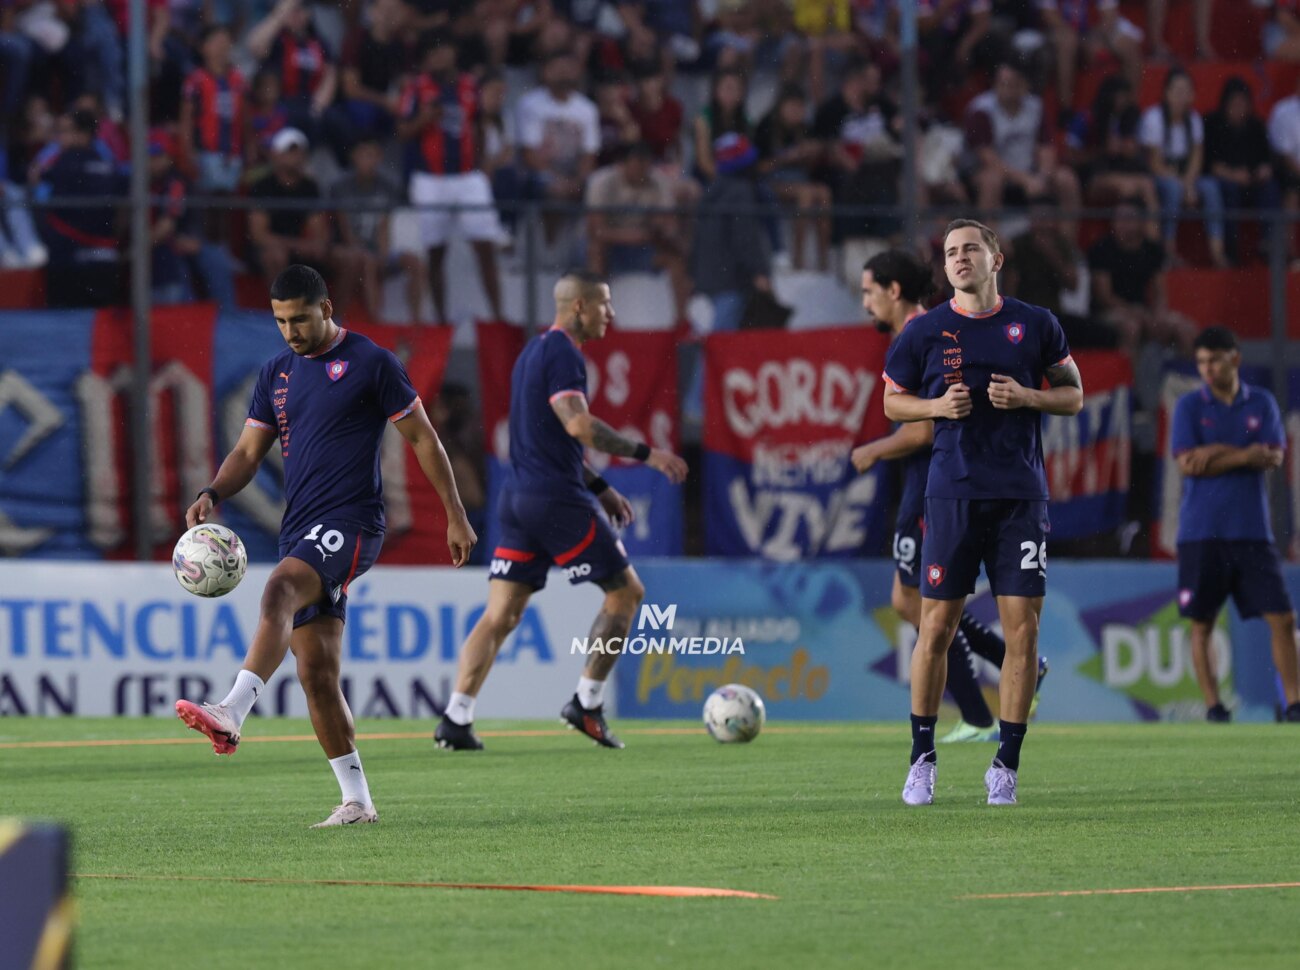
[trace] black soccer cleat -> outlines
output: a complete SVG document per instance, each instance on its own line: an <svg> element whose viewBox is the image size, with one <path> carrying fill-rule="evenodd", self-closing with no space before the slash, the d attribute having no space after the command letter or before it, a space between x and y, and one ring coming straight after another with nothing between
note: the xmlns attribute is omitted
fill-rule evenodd
<svg viewBox="0 0 1300 970"><path fill-rule="evenodd" d="M1214 723L1229 723L1232 719L1232 714L1221 702L1208 708L1206 712L1206 721Z"/></svg>
<svg viewBox="0 0 1300 970"><path fill-rule="evenodd" d="M473 731L472 724L466 725L457 724L444 715L435 730L433 737L436 747L445 750L481 750L485 747L482 742Z"/></svg>
<svg viewBox="0 0 1300 970"><path fill-rule="evenodd" d="M1300 723L1300 701L1287 706L1283 715L1283 722Z"/></svg>
<svg viewBox="0 0 1300 970"><path fill-rule="evenodd" d="M603 705L590 709L582 707L576 693L561 711L561 721L571 729L577 730L591 738L600 746L617 749L624 749L624 744L615 736L610 731L603 715Z"/></svg>

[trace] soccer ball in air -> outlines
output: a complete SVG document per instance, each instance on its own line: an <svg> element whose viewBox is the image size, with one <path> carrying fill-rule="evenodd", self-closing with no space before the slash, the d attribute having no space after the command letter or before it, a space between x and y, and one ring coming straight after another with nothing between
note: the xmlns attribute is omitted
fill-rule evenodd
<svg viewBox="0 0 1300 970"><path fill-rule="evenodd" d="M205 597L220 597L232 591L242 579L247 569L247 554L243 543L233 531L223 525L206 523L195 526L184 533L175 546L172 563L177 580L188 592Z"/></svg>
<svg viewBox="0 0 1300 970"><path fill-rule="evenodd" d="M716 740L723 743L749 742L759 734L765 721L765 706L759 694L745 685L729 684L716 689L706 700L703 711L703 720L709 734Z"/></svg>

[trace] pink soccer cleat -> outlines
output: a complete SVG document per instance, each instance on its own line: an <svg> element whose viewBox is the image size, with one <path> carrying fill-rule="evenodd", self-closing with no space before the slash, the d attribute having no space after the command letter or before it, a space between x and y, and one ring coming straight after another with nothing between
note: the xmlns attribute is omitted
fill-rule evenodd
<svg viewBox="0 0 1300 970"><path fill-rule="evenodd" d="M235 753L240 739L239 729L228 709L220 705L207 704L197 705L184 699L176 701L175 708L178 717L190 728L203 734L209 738L217 755L229 755Z"/></svg>

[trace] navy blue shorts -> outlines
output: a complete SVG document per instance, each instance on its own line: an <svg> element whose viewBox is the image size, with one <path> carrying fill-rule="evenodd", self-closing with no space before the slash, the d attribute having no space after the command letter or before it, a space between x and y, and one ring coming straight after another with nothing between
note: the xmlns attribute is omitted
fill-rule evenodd
<svg viewBox="0 0 1300 970"><path fill-rule="evenodd" d="M548 568L553 564L561 568L571 583L597 582L622 573L629 565L625 548L605 518L591 502L578 499L560 499L521 493L509 488L502 490L498 513L501 526L500 542L492 554L489 578L518 582L539 591L546 585Z"/></svg>
<svg viewBox="0 0 1300 970"><path fill-rule="evenodd" d="M368 533L347 522L324 520L299 534L281 535L279 545L280 559L291 557L304 561L316 570L322 580L323 592L321 600L297 612L292 625L297 628L322 615L345 620L348 585L369 569L377 559L383 543L383 534Z"/></svg>
<svg viewBox="0 0 1300 970"><path fill-rule="evenodd" d="M893 541L893 554L898 578L902 586L915 589L920 586L920 570L919 566L925 529L924 518L921 509L900 509Z"/></svg>
<svg viewBox="0 0 1300 970"><path fill-rule="evenodd" d="M1292 604L1282 576L1280 558L1273 544L1265 541L1208 540L1178 544L1179 613L1184 618L1208 622L1214 621L1227 598L1231 596L1242 618L1254 618L1263 614L1292 612Z"/></svg>
<svg viewBox="0 0 1300 970"><path fill-rule="evenodd" d="M1046 582L1046 539L1050 529L1046 501L927 499L922 557L922 597L934 599L956 599L972 594L983 563L993 596L1044 597Z"/></svg>

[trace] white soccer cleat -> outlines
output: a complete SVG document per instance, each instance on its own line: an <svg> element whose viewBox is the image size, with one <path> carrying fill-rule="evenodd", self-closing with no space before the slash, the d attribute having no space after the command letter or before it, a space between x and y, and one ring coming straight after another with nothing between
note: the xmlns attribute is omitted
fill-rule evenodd
<svg viewBox="0 0 1300 970"><path fill-rule="evenodd" d="M368 808L356 801L348 801L336 807L327 819L310 827L315 829L363 823L374 823L378 821L378 815L373 806Z"/></svg>
<svg viewBox="0 0 1300 970"><path fill-rule="evenodd" d="M988 794L987 805L1017 805L1016 789L1017 785L1017 772L1002 765L995 759L987 771L984 780Z"/></svg>
<svg viewBox="0 0 1300 970"><path fill-rule="evenodd" d="M902 794L902 798L906 805L916 806L932 804L937 773L937 762L924 756L910 767L906 782Z"/></svg>
<svg viewBox="0 0 1300 970"><path fill-rule="evenodd" d="M223 706L206 703L199 705L183 699L175 702L175 710L178 716L188 727L207 736L211 742L215 753L219 755L230 755L235 753L240 740L240 730L228 708Z"/></svg>

